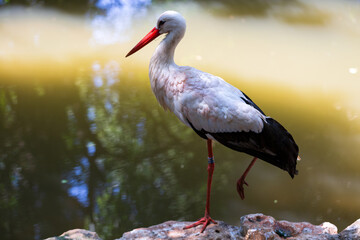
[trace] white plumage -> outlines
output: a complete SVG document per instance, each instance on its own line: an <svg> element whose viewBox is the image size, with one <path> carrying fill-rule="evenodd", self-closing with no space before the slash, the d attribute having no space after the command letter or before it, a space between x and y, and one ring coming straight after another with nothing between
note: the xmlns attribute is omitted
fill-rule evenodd
<svg viewBox="0 0 360 240"><path fill-rule="evenodd" d="M201 71L191 67L177 66L173 59L175 48L185 34L185 19L178 13L171 11L167 11L160 16L158 22L157 27L160 33L168 29L163 30L162 26L171 26L172 28L164 40L160 43L152 57L150 62L149 73L152 89L157 99L163 108L168 109L173 112L184 123L189 126L189 122L199 131L203 129L208 132L231 132L252 131L258 133L262 130L264 121L266 117L256 109L245 102L246 96L239 90L218 77ZM158 26L161 21L165 21L168 25Z"/></svg>

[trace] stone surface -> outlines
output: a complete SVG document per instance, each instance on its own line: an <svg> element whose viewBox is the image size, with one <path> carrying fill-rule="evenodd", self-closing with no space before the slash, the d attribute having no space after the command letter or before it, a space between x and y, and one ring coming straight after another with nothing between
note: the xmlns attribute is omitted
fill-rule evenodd
<svg viewBox="0 0 360 240"><path fill-rule="evenodd" d="M101 239L97 234L97 233L82 229L72 229L74 230L70 230L57 237L53 237L45 239L46 240L101 240Z"/></svg>
<svg viewBox="0 0 360 240"><path fill-rule="evenodd" d="M262 214L252 214L241 217L240 222L240 226L242 234L243 239L290 239L288 240L297 239L311 239L315 240L329 239L333 234L337 234L337 227L330 223L324 223L318 226L305 222L300 222L276 221L272 216L266 216Z"/></svg>
<svg viewBox="0 0 360 240"><path fill-rule="evenodd" d="M191 223L189 222L176 222L172 221L146 228L141 228L125 233L119 240L139 239L143 240L158 239L211 239L215 240L226 239L253 240L271 239L276 240L286 239L289 240L300 239L315 240L338 239L337 231L337 227L330 223L324 223L318 226L305 222L296 223L285 221L276 221L273 217L260 214L252 214L241 217L239 226L232 226L220 221L216 225L212 224L208 226L204 233L199 233L201 226L191 229L183 230L183 227Z"/></svg>
<svg viewBox="0 0 360 240"><path fill-rule="evenodd" d="M187 239L191 240L200 239L211 239L215 240L230 239L241 239L241 233L239 227L229 225L221 221L217 221L217 224L213 224L209 225L203 233L200 233L201 226L194 228L183 230L183 228L194 222L183 222L169 221L164 223L146 228L138 228L124 234L119 240L125 240L136 239L140 240L163 239L178 239L176 240Z"/></svg>
<svg viewBox="0 0 360 240"><path fill-rule="evenodd" d="M352 224L343 230L339 235L339 239L342 240L356 240L360 239L360 219L359 219Z"/></svg>
<svg viewBox="0 0 360 240"><path fill-rule="evenodd" d="M232 226L221 221L217 221L217 224L210 224L203 233L200 234L201 226L191 229L183 230L183 228L194 222L184 222L170 221L157 225L146 228L139 228L125 233L117 240L150 240L155 239L159 240L166 239L183 240L181 239L198 240L204 239L211 240L224 240L228 239L243 240L306 240L360 240L360 218L355 222L339 233L336 226L330 223L326 222L319 225L313 225L307 222L301 222L277 221L273 217L260 214L250 214L240 218L240 222L239 226ZM58 237L49 238L46 240L101 240L95 232L79 229L75 229L64 233Z"/></svg>

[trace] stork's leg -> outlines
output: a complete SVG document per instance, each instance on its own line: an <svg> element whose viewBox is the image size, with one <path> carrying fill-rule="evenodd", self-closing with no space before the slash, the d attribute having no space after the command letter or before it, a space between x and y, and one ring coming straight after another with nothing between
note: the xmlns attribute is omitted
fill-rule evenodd
<svg viewBox="0 0 360 240"><path fill-rule="evenodd" d="M244 191L244 184L248 186L248 184L245 180L245 178L252 167L255 163L257 159L256 156L249 165L243 174L238 180L237 183L237 190L242 200L245 198Z"/></svg>
<svg viewBox="0 0 360 240"><path fill-rule="evenodd" d="M205 212L205 216L194 223L183 228L187 229L195 227L199 225L203 225L201 232L202 233L211 222L215 224L217 223L210 217L210 197L212 178L215 163L214 162L214 158L212 148L212 140L208 139L207 141L208 153L208 173L207 190L207 194Z"/></svg>

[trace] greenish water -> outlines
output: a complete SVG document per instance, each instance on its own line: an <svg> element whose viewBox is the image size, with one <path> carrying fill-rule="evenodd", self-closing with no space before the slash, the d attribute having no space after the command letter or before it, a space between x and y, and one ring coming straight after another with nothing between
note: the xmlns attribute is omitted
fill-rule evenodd
<svg viewBox="0 0 360 240"><path fill-rule="evenodd" d="M2 239L40 239L56 235L73 228L94 228L103 239L112 239L133 228L153 225L169 220L194 220L202 216L205 205L207 169L206 143L190 129L182 125L173 114L163 111L152 94L147 74L148 61L158 41L130 58L124 59L124 55L152 28L159 13L168 9L180 10L188 21L188 30L184 40L179 47L176 57L179 64L190 65L221 76L249 95L266 113L279 121L292 133L300 148L299 175L292 180L287 173L264 162L257 162L247 178L249 185L245 190L245 200L241 200L236 191L236 182L252 158L245 154L235 152L220 145L215 145L216 168L213 181L211 214L214 218L236 225L242 215L259 212L292 221L307 221L317 225L327 220L337 225L340 231L360 217L360 169L359 72L360 9L357 1L330 1L317 5L306 1L274 2L253 1L258 5L247 6L245 2L226 1L225 7L200 1L196 3L159 3L145 6L146 12L132 21L131 26L123 33L127 38L104 44L95 41L91 24L94 6L86 6L91 16L81 14L84 10L77 10L75 16L38 6L16 8L6 5L0 7L0 230ZM61 5L49 5L64 11Z"/></svg>

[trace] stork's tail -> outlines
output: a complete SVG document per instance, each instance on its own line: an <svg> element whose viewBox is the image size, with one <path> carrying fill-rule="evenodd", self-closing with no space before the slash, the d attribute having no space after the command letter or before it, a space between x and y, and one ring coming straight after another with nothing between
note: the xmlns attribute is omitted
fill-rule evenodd
<svg viewBox="0 0 360 240"><path fill-rule="evenodd" d="M266 118L263 129L260 133L250 132L215 133L210 133L217 141L232 149L246 153L263 160L288 172L292 178L298 173L296 167L299 149L290 133L280 124L275 120L271 118Z"/></svg>
<svg viewBox="0 0 360 240"><path fill-rule="evenodd" d="M281 168L287 171L293 179L293 176L299 173L296 169L297 160L300 160L299 154L299 149L292 136L282 125L275 120L271 118L267 118L261 135L265 135L266 141L266 147L264 148L268 148L277 156L264 156L264 160Z"/></svg>

